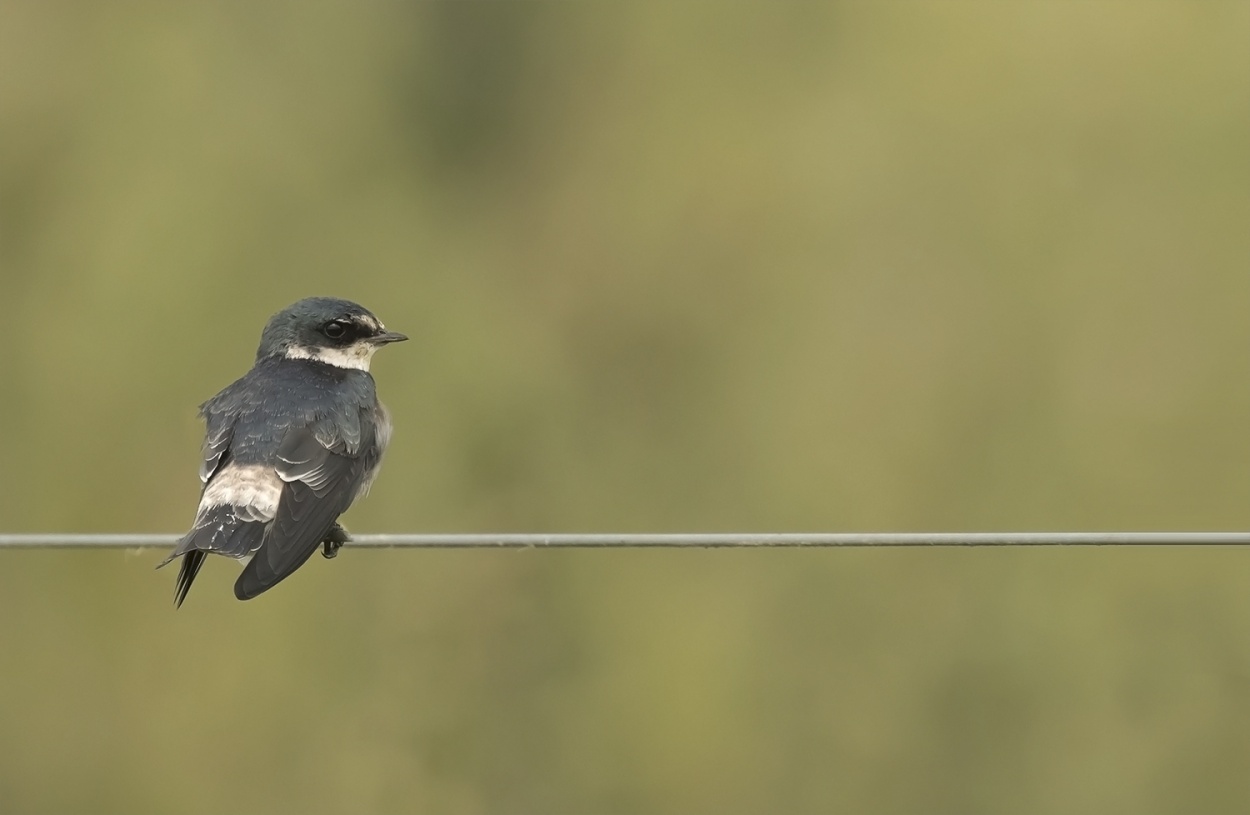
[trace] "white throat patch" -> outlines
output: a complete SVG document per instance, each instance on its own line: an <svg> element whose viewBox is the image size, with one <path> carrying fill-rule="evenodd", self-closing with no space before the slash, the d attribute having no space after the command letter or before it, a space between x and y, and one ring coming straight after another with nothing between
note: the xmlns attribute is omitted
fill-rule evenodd
<svg viewBox="0 0 1250 815"><path fill-rule="evenodd" d="M360 341L345 348L320 348L312 349L297 345L286 348L285 357L289 359L305 359L319 361L336 367L369 371L371 360L378 346L370 342Z"/></svg>

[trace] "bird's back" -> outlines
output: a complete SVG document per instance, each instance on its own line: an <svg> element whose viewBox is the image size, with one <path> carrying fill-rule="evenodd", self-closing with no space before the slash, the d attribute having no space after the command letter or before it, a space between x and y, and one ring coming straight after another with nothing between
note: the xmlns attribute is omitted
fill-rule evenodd
<svg viewBox="0 0 1250 815"><path fill-rule="evenodd" d="M340 368L308 359L262 359L245 375L200 406L206 429L201 475L205 483L194 525L165 562L185 554L176 590L181 602L208 552L242 559L253 557L236 585L237 597L252 597L280 581L305 562L336 521L375 476L390 432L388 417L377 399L373 378L367 371ZM319 470L303 476L292 470L300 456L317 462Z"/></svg>

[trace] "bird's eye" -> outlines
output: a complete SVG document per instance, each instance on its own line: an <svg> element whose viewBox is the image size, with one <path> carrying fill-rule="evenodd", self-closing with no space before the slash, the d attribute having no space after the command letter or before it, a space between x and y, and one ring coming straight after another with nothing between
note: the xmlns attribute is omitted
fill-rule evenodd
<svg viewBox="0 0 1250 815"><path fill-rule="evenodd" d="M330 339L341 339L347 332L348 328L347 324L342 321L335 320L328 323L322 328L322 332Z"/></svg>

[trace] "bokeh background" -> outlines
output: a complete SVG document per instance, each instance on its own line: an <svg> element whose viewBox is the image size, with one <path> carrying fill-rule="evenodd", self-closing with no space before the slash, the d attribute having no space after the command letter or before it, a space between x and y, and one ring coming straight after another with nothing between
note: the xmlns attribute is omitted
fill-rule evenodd
<svg viewBox="0 0 1250 815"><path fill-rule="evenodd" d="M769 2L79 3L6 0L0 7L0 531L179 532L193 517L200 432L194 406L247 370L264 319L298 297L323 293L359 300L415 341L385 350L373 366L398 431L374 493L344 519L354 531L708 531L1227 530L1250 526L1250 6L1243 2ZM233 564L211 561L180 612L158 552L0 552L0 809L6 812L871 813L1246 812L1250 807L1250 553L1236 550L438 552L346 550L249 604L232 599Z"/></svg>

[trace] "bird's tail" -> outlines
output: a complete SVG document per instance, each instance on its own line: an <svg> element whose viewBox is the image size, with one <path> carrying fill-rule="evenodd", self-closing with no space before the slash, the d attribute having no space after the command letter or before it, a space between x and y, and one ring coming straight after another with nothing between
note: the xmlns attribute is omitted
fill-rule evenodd
<svg viewBox="0 0 1250 815"><path fill-rule="evenodd" d="M179 541L175 548L156 568L160 569L182 555L183 558L175 586L175 607L181 606L197 574L202 566L207 552L194 548L195 529Z"/></svg>
<svg viewBox="0 0 1250 815"><path fill-rule="evenodd" d="M181 564L175 588L175 604L177 608L181 606L192 584L206 557L206 552L199 550L192 550L187 552Z"/></svg>
<svg viewBox="0 0 1250 815"><path fill-rule="evenodd" d="M229 504L209 508L197 518L196 527L180 540L168 557L156 567L161 568L179 557L183 557L175 587L175 604L180 607L205 560L205 556L210 552L236 558L245 558L259 546L262 540L266 524L262 522L240 520L236 508Z"/></svg>

